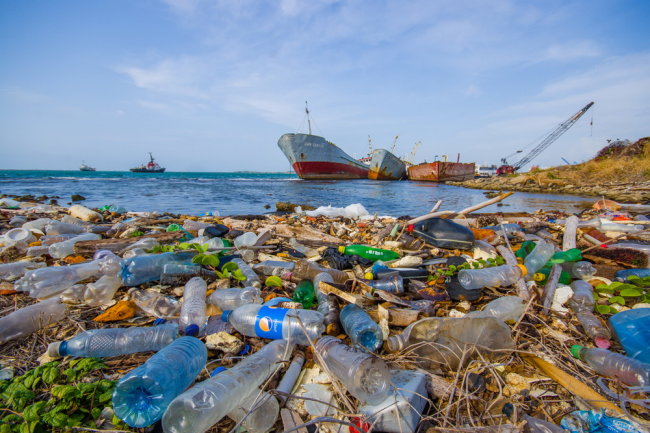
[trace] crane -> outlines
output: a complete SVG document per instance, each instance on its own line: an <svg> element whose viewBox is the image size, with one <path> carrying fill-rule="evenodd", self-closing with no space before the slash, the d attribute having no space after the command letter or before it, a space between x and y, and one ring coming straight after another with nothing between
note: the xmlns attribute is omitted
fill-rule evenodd
<svg viewBox="0 0 650 433"><path fill-rule="evenodd" d="M393 143L390 149L390 152L393 153L394 153L394 152L396 145L397 140L399 136L397 134L394 139Z"/></svg>
<svg viewBox="0 0 650 433"><path fill-rule="evenodd" d="M414 161L417 150L421 145L421 141L417 141L412 149L411 153L406 157L402 158L403 161L408 165L414 165L413 161Z"/></svg>
<svg viewBox="0 0 650 433"><path fill-rule="evenodd" d="M594 104L593 100L567 120L562 123L520 160L512 165L507 165L507 157L502 159L502 164L497 170L497 175L509 174L515 172L530 162L549 146L563 134L587 112Z"/></svg>

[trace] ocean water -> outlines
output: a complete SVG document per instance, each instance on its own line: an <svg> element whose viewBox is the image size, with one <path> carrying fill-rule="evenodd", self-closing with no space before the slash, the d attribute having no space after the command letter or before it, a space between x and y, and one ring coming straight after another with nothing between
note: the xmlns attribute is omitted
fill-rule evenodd
<svg viewBox="0 0 650 433"><path fill-rule="evenodd" d="M223 215L260 214L275 211L275 203L280 201L319 206L343 207L359 202L371 213L395 216L416 216L428 213L438 200L442 200L441 210L460 210L487 200L482 191L442 184L425 182L356 180L334 181L313 181L301 180L293 173L253 173L243 172L209 173L171 172L156 174L121 172L43 171L29 170L0 170L0 194L8 194L58 197L59 205L67 206L73 193L87 197L81 204L92 208L110 204L120 205L131 211L157 211L198 215L202 213L216 211ZM591 203L598 199L568 195L538 194L516 192L499 205L495 204L485 208L481 212L533 212L540 209L578 212L584 202Z"/></svg>

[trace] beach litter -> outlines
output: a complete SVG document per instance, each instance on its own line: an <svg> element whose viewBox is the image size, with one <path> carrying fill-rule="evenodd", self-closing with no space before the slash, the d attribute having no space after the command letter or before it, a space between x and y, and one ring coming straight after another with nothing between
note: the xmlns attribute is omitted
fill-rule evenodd
<svg viewBox="0 0 650 433"><path fill-rule="evenodd" d="M439 211L440 203L427 215L395 217L371 215L359 203L340 208L280 204L283 210L263 215L220 216L216 211L202 216L133 212L114 205L92 210L78 203L68 208L11 197L0 198L0 432L97 431L231 432L236 430L257 433L290 431L367 432L647 431L650 426L650 222L643 212L601 200L576 216L548 209L532 213L478 213L482 207L508 198L509 192L467 209Z"/></svg>

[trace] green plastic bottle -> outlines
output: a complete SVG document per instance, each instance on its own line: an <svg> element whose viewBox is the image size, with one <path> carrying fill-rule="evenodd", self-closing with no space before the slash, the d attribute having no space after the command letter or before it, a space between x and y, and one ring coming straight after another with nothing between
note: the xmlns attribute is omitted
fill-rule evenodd
<svg viewBox="0 0 650 433"><path fill-rule="evenodd" d="M551 266L546 266L541 269L534 275L534 279L537 283L541 285L545 285L551 270ZM572 277L568 272L562 271L559 279L559 283L565 285L569 285L572 281Z"/></svg>
<svg viewBox="0 0 650 433"><path fill-rule="evenodd" d="M297 286L292 299L294 302L298 302L302 304L304 309L310 309L314 305L315 297L314 287L312 282L308 280L302 280Z"/></svg>
<svg viewBox="0 0 650 433"><path fill-rule="evenodd" d="M559 264L567 262L574 262L582 260L581 251L576 248L567 250L554 253L547 265L555 264Z"/></svg>
<svg viewBox="0 0 650 433"><path fill-rule="evenodd" d="M387 261L394 260L400 258L399 254L394 251L370 247L369 246L352 244L354 245L343 246L339 246L338 251L344 254L351 255L357 255L367 259L375 261L378 260Z"/></svg>
<svg viewBox="0 0 650 433"><path fill-rule="evenodd" d="M530 254L535 247L536 246L535 242L531 241L525 241L515 253L515 256L522 259L525 259L528 254Z"/></svg>

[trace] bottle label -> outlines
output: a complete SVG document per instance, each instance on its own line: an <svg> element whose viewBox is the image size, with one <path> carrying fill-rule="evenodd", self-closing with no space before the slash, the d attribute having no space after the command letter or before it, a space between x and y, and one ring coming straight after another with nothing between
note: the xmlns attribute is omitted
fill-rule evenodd
<svg viewBox="0 0 650 433"><path fill-rule="evenodd" d="M258 311L255 324L255 332L258 337L272 339L283 339L282 330L282 324L286 315L289 310L285 308L279 308L271 306L263 306Z"/></svg>

